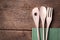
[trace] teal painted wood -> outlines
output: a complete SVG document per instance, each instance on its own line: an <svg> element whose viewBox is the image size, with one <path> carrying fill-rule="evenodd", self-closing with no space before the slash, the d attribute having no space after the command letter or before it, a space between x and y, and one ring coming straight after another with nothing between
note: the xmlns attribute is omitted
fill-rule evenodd
<svg viewBox="0 0 60 40"><path fill-rule="evenodd" d="M60 40L60 28L50 28L49 35L49 40Z"/></svg>
<svg viewBox="0 0 60 40"><path fill-rule="evenodd" d="M37 40L37 29L36 28L32 28L32 40Z"/></svg>
<svg viewBox="0 0 60 40"><path fill-rule="evenodd" d="M50 28L49 33L48 40L60 40L60 28ZM36 28L33 28L32 31L32 40L37 40L37 33ZM42 35L42 28L40 28L40 39L42 40L43 36Z"/></svg>

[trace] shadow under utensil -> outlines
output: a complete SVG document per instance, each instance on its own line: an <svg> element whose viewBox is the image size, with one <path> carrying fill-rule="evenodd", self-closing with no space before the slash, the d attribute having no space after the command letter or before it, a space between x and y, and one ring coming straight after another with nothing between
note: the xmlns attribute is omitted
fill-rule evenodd
<svg viewBox="0 0 60 40"><path fill-rule="evenodd" d="M52 20L50 25L49 28L52 28L52 26L54 19L54 10L53 8L52 16Z"/></svg>

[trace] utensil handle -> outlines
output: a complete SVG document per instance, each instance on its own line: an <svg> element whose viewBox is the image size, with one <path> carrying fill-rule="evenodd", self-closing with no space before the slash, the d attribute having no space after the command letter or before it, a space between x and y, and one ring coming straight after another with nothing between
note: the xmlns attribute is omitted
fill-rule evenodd
<svg viewBox="0 0 60 40"><path fill-rule="evenodd" d="M48 35L49 29L49 25L47 25L46 32L46 40L48 40Z"/></svg>
<svg viewBox="0 0 60 40"><path fill-rule="evenodd" d="M43 33L43 40L44 40L44 21L42 21L42 25Z"/></svg>
<svg viewBox="0 0 60 40"><path fill-rule="evenodd" d="M40 40L39 29L38 27L37 29L37 36L38 40Z"/></svg>

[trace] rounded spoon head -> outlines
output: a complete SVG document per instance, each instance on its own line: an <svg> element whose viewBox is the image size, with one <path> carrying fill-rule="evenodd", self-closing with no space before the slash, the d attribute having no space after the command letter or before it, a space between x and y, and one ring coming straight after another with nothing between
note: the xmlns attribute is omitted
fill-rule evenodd
<svg viewBox="0 0 60 40"><path fill-rule="evenodd" d="M45 20L46 16L46 7L42 6L40 8L40 16L41 20Z"/></svg>
<svg viewBox="0 0 60 40"><path fill-rule="evenodd" d="M38 7L35 7L32 11L32 12L33 19L37 28L39 25L39 12Z"/></svg>

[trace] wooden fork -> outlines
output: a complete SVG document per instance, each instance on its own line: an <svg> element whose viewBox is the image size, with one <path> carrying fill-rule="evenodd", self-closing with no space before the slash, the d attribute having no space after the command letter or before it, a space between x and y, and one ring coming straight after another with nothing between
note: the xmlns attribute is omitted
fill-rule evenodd
<svg viewBox="0 0 60 40"><path fill-rule="evenodd" d="M53 8L48 7L47 10L47 15L46 20L47 24L46 33L46 40L48 40L48 33L49 27L51 23L52 19L52 16Z"/></svg>

